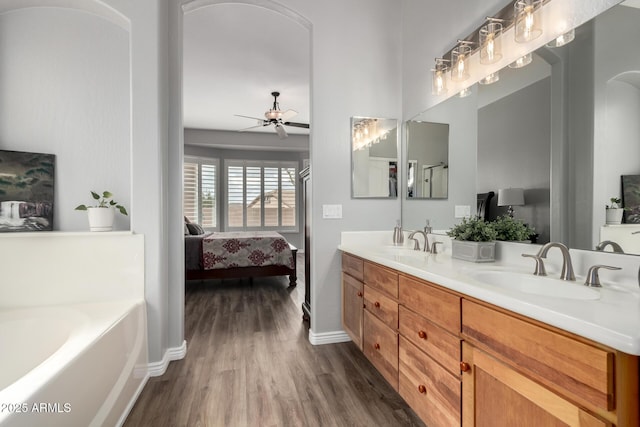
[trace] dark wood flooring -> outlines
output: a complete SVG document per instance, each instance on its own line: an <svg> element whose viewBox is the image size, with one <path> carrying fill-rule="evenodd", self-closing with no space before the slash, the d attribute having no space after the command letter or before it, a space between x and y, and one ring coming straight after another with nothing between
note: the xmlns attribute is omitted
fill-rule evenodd
<svg viewBox="0 0 640 427"><path fill-rule="evenodd" d="M423 426L422 422L352 343L313 346L308 341L308 325L302 321L303 277L300 273L297 287L290 288L286 277L254 279L252 285L248 279L187 282L185 302L185 333L188 351L185 359L172 362L163 376L150 379L125 423L125 427L144 426L372 426Z"/></svg>

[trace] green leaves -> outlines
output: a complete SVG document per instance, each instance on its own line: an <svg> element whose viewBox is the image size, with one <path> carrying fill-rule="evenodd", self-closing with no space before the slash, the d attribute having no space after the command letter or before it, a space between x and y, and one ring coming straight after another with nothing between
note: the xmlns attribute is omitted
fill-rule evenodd
<svg viewBox="0 0 640 427"><path fill-rule="evenodd" d="M449 236L457 240L483 242L496 240L497 234L496 230L494 228L492 223L486 222L482 219L476 216L469 218L463 218L462 222L451 229L447 234Z"/></svg>
<svg viewBox="0 0 640 427"><path fill-rule="evenodd" d="M113 207L117 209L120 213L124 215L128 215L128 214L124 206L121 205L117 202L111 199L113 196L111 192L105 190L101 195L93 191L90 191L91 195L93 199L98 201L97 206L88 206L91 207L99 207L104 208ZM75 210L82 210L86 211L89 207L85 205L80 205L75 208Z"/></svg>
<svg viewBox="0 0 640 427"><path fill-rule="evenodd" d="M531 235L535 233L535 229L527 225L520 219L515 219L505 214L504 216L498 217L494 223L494 227L497 233L497 240L506 241L522 241L529 240Z"/></svg>

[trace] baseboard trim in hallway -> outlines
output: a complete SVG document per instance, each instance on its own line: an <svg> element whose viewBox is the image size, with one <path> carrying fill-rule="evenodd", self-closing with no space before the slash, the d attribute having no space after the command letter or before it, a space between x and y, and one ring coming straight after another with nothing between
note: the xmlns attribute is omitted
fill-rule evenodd
<svg viewBox="0 0 640 427"><path fill-rule="evenodd" d="M161 361L156 362L152 362L148 364L148 372L150 377L154 377L161 376L165 373L171 361L180 360L186 356L187 348L186 340L185 339L180 347L174 347L167 349Z"/></svg>
<svg viewBox="0 0 640 427"><path fill-rule="evenodd" d="M320 333L314 333L312 329L309 329L309 336L308 334L309 342L313 345L319 345L340 343L352 341L348 334L344 331L335 331Z"/></svg>

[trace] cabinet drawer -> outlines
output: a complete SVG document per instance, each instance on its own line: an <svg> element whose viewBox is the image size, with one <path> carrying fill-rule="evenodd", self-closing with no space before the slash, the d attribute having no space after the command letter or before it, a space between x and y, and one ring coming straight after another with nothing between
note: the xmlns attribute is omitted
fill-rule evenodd
<svg viewBox="0 0 640 427"><path fill-rule="evenodd" d="M399 297L400 303L420 314L452 333L457 335L460 331L460 297L449 293L430 285L426 282L404 276L400 276L399 283Z"/></svg>
<svg viewBox="0 0 640 427"><path fill-rule="evenodd" d="M558 391L562 394L574 396L600 408L612 410L614 405L613 380L613 372L614 354L509 315L464 299L462 303L463 334L477 343L478 347L484 347L492 351L508 363L554 390Z"/></svg>
<svg viewBox="0 0 640 427"><path fill-rule="evenodd" d="M461 423L461 381L443 368L403 337L399 337L399 393L412 408L428 426L454 426L459 427Z"/></svg>
<svg viewBox="0 0 640 427"><path fill-rule="evenodd" d="M389 327L395 330L398 328L398 303L394 300L386 296L368 285L364 285L364 300L365 308L381 320Z"/></svg>
<svg viewBox="0 0 640 427"><path fill-rule="evenodd" d="M364 275L363 274L363 269L364 261L361 259L343 252L342 257L342 271L363 282Z"/></svg>
<svg viewBox="0 0 640 427"><path fill-rule="evenodd" d="M364 283L378 290L386 293L394 298L398 299L398 274L394 270L388 269L378 265L366 262L364 264Z"/></svg>
<svg viewBox="0 0 640 427"><path fill-rule="evenodd" d="M364 339L363 347L365 355L377 369L393 387L397 392L398 388L398 339L396 331L389 328L372 314L365 310L364 313Z"/></svg>
<svg viewBox="0 0 640 427"><path fill-rule="evenodd" d="M399 310L399 331L402 336L407 339L443 366L452 373L456 375L460 375L461 348L460 339L432 323L418 314L400 305Z"/></svg>

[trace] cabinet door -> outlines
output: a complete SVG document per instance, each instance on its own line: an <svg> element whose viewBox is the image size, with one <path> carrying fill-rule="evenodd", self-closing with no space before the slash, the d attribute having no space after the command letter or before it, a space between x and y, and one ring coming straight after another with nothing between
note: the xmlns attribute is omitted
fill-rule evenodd
<svg viewBox="0 0 640 427"><path fill-rule="evenodd" d="M342 272L342 319L343 327L354 343L362 350L363 311L363 284L349 275Z"/></svg>
<svg viewBox="0 0 640 427"><path fill-rule="evenodd" d="M592 415L483 352L463 341L462 384L463 395L462 400L463 427L513 427L554 427L559 426L582 427L604 427L610 424Z"/></svg>

